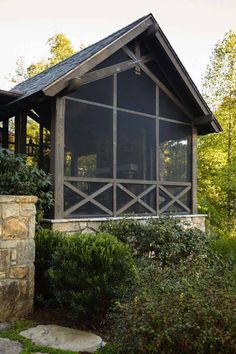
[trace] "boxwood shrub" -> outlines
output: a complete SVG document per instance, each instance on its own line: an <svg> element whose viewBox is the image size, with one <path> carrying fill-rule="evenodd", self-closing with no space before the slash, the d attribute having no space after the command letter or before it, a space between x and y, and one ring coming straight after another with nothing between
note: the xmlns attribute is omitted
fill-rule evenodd
<svg viewBox="0 0 236 354"><path fill-rule="evenodd" d="M177 263L184 259L190 259L200 254L208 255L211 251L209 247L209 238L205 233L195 228L190 228L189 225L181 223L175 218L165 217L155 219L148 219L145 223L132 219L123 219L119 221L104 222L100 227L100 231L109 233L117 237L118 239L132 247L133 253L136 257L145 257L155 259L159 261L160 265L164 266L167 264Z"/></svg>
<svg viewBox="0 0 236 354"><path fill-rule="evenodd" d="M135 277L135 265L129 247L118 240L117 238L106 233L92 234L79 234L69 235L63 238L60 247L56 247L52 252L51 266L48 272L49 279L51 284L53 295L59 305L67 308L71 315L82 319L99 321L113 302L122 296L125 287L130 285Z"/></svg>

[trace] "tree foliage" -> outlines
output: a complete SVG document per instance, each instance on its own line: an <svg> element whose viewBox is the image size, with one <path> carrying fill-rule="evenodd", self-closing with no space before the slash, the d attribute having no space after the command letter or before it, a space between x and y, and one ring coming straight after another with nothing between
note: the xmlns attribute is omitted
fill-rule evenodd
<svg viewBox="0 0 236 354"><path fill-rule="evenodd" d="M236 121L236 33L229 31L222 40L218 42L213 50L203 83L204 96L224 130L219 134L206 136L199 139L199 151L198 155L199 163L199 175L198 173L200 210L209 213L211 222L217 229L221 228L224 233L233 229L234 221L236 218Z"/></svg>
<svg viewBox="0 0 236 354"><path fill-rule="evenodd" d="M67 38L65 34L61 33L57 33L46 41L50 48L50 55L48 58L44 58L36 62L31 64L27 69L25 66L24 58L22 57L18 58L16 62L16 70L13 75L9 75L9 79L12 83L17 84L21 82L38 74L44 70L56 64L72 55L76 52L73 47L71 41ZM81 44L80 45L79 49L83 49L85 45Z"/></svg>

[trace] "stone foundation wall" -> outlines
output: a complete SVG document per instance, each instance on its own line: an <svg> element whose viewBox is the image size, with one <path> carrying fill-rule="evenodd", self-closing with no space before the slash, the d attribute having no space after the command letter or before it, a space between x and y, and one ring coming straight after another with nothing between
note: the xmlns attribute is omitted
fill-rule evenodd
<svg viewBox="0 0 236 354"><path fill-rule="evenodd" d="M35 204L38 198L30 196L0 196L0 321L19 319L24 317L31 313L33 309L34 287L34 271L35 249L34 234L35 236L35 217L36 211Z"/></svg>
<svg viewBox="0 0 236 354"><path fill-rule="evenodd" d="M80 219L64 219L58 220L54 219L50 220L44 220L43 226L50 229L68 233L73 233L77 232L88 233L95 232L101 224L101 223L105 222L109 220L119 220L123 217L109 218L102 218ZM187 222L191 227L195 227L201 230L201 231L205 231L205 221L206 215L198 214L194 215L187 215L173 216L179 219L184 222ZM129 218L140 220L140 222L146 222L151 217L131 217Z"/></svg>

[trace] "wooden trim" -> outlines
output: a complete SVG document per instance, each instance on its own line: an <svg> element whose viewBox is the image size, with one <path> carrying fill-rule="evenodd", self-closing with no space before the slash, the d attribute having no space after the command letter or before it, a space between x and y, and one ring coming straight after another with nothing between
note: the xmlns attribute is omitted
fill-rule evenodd
<svg viewBox="0 0 236 354"><path fill-rule="evenodd" d="M64 216L67 216L80 207L89 202L93 203L96 206L107 213L108 215L112 216L112 214L113 214L111 210L107 208L99 202L94 199L96 197L108 189L112 187L112 183L107 184L96 191L90 195L87 194L77 188L70 183L66 182L64 182L64 185L71 189L73 191L77 194L84 198L83 200L75 204L68 209L64 212Z"/></svg>
<svg viewBox="0 0 236 354"><path fill-rule="evenodd" d="M191 119L193 119L193 117L191 113L178 99L159 79L143 64L142 63L138 63L143 71L156 83L159 87L175 104ZM123 49L127 55L129 55L131 59L136 60L138 60L137 59L134 53L126 46L125 45Z"/></svg>
<svg viewBox="0 0 236 354"><path fill-rule="evenodd" d="M184 204L179 200L178 199L188 192L191 188L191 186L189 186L185 188L175 196L165 188L162 186L160 186L160 189L172 199L165 205L165 206L160 209L160 214L162 213L169 208L172 204L177 203L182 207L188 212L192 211Z"/></svg>
<svg viewBox="0 0 236 354"><path fill-rule="evenodd" d="M167 44L167 40L164 38L164 34L160 32L160 28L155 34L156 37L164 50L170 59L176 69L187 87L201 108L205 115L209 114L209 110L206 107L204 103L203 99L197 89L186 71L180 63L180 61L176 58L177 56L173 53L173 49Z"/></svg>
<svg viewBox="0 0 236 354"><path fill-rule="evenodd" d="M109 44L83 62L75 68L71 70L48 86L43 89L44 94L48 96L54 96L61 91L68 85L68 81L74 77L80 77L86 73L94 67L106 59L122 47L128 43L142 33L154 23L151 15L146 18L141 22L124 34Z"/></svg>
<svg viewBox="0 0 236 354"><path fill-rule="evenodd" d="M54 201L54 219L62 219L64 216L64 187L63 189L64 181L64 130L65 108L65 98L56 98L54 102L54 108L52 112L51 123L51 160L53 163L51 166L51 173L53 176Z"/></svg>
<svg viewBox="0 0 236 354"><path fill-rule="evenodd" d="M192 213L195 214L197 213L197 128L193 126L192 141L192 183Z"/></svg>
<svg viewBox="0 0 236 354"><path fill-rule="evenodd" d="M138 62L145 63L149 62L149 61L153 60L153 56L150 54L138 59L138 61L130 60L125 61L120 63L109 66L105 68L100 69L90 72L86 74L80 78L76 79L80 81L78 81L79 86L95 81L114 75L114 74L126 71L136 67Z"/></svg>
<svg viewBox="0 0 236 354"><path fill-rule="evenodd" d="M144 208L148 209L151 213L155 215L156 214L156 210L155 210L148 205L148 204L144 202L141 198L148 194L155 188L156 188L156 185L152 185L147 188L147 189L137 196L121 184L117 184L117 188L118 187L134 199L131 200L121 208L117 211L117 216L124 212L126 210L131 206L137 202L143 206Z"/></svg>
<svg viewBox="0 0 236 354"><path fill-rule="evenodd" d="M169 118L163 117L159 117L160 120L169 122L179 124L190 126L192 126L192 123L185 122L176 120Z"/></svg>

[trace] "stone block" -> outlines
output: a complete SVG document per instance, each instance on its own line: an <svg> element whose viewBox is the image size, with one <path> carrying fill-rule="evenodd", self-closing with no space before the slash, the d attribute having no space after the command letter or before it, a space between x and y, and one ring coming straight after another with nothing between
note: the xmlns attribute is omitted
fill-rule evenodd
<svg viewBox="0 0 236 354"><path fill-rule="evenodd" d="M0 195L0 202L1 204L10 203L15 203L16 201L16 196L10 195Z"/></svg>
<svg viewBox="0 0 236 354"><path fill-rule="evenodd" d="M4 240L10 239L14 240L15 239L23 239L27 238L28 230L28 229L25 223L14 217L10 217L6 219L5 219L3 223L2 236Z"/></svg>
<svg viewBox="0 0 236 354"><path fill-rule="evenodd" d="M9 217L13 217L15 218L19 217L19 205L16 203L7 203L2 205L2 218L3 220L9 218Z"/></svg>
<svg viewBox="0 0 236 354"><path fill-rule="evenodd" d="M39 199L35 196L15 196L15 200L17 203L21 203L21 204L23 203L36 204L38 200Z"/></svg>
<svg viewBox="0 0 236 354"><path fill-rule="evenodd" d="M32 216L36 214L36 210L35 205L26 203L20 205L20 216L27 217L28 217Z"/></svg>
<svg viewBox="0 0 236 354"><path fill-rule="evenodd" d="M11 261L16 261L17 259L17 250L14 248L12 248L11 251Z"/></svg>
<svg viewBox="0 0 236 354"><path fill-rule="evenodd" d="M2 279L6 278L6 273L4 272L0 272L0 279Z"/></svg>
<svg viewBox="0 0 236 354"><path fill-rule="evenodd" d="M10 272L10 278L13 279L22 279L27 277L28 273L29 270L27 266L19 266L15 267L11 267Z"/></svg>
<svg viewBox="0 0 236 354"><path fill-rule="evenodd" d="M25 265L29 264L33 264L35 259L35 244L34 239L25 239L27 240L18 241L17 248L17 263L20 265L25 264Z"/></svg>
<svg viewBox="0 0 236 354"><path fill-rule="evenodd" d="M9 250L7 249L0 248L0 269L5 269L9 267Z"/></svg>

